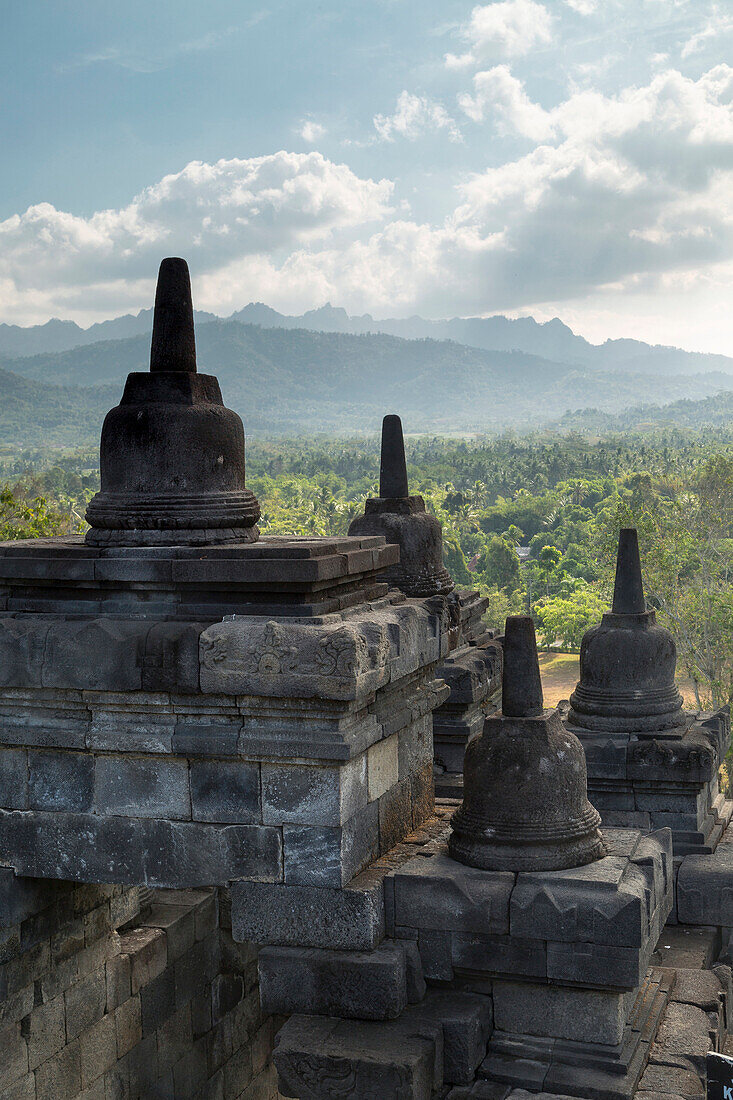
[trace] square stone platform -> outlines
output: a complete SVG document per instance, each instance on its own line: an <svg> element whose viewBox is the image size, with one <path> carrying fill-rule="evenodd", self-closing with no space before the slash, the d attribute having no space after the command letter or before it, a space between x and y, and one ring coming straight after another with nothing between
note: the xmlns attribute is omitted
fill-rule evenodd
<svg viewBox="0 0 733 1100"><path fill-rule="evenodd" d="M80 616L143 617L214 620L228 614L244 614L309 617L337 612L385 594L388 588L377 576L398 561L399 549L378 537L313 538L290 536L263 536L256 543L234 542L208 546L92 547L80 537L18 540L0 544L0 609L10 613Z"/></svg>
<svg viewBox="0 0 733 1100"><path fill-rule="evenodd" d="M568 1095L601 1100L626 1100L633 1095L670 990L670 977L649 967L659 935L673 906L672 837L667 829L645 837L636 830L605 830L609 854L592 864L563 871L523 873L481 871L448 858L444 841L437 840L431 849L396 869L385 881L386 930L391 936L416 940L426 979L445 988L465 989L492 997L494 1029L481 1073L494 1080L526 1086L530 1083Z"/></svg>
<svg viewBox="0 0 733 1100"><path fill-rule="evenodd" d="M235 880L337 891L432 813L433 804L431 714L449 692L434 670L448 652L450 621L445 599L407 600L375 578L399 553L379 537L331 539L272 539L207 547L91 548L80 540L50 539L0 545L0 849L3 861L20 875L101 883L148 884L164 887L223 885Z"/></svg>
<svg viewBox="0 0 733 1100"><path fill-rule="evenodd" d="M589 799L601 814L605 826L637 828L646 831L662 828L671 828L675 860L691 854L713 853L733 814L733 805L719 790L719 770L730 745L730 715L727 707L713 713L701 712L687 716L687 724L682 728L652 735L604 734L592 733L572 725L567 726L581 741L586 755ZM561 713L566 721L567 704L561 704Z"/></svg>

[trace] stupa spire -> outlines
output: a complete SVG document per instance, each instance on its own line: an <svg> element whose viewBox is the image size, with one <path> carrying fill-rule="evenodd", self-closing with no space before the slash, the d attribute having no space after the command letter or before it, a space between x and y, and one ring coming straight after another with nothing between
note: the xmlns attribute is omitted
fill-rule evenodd
<svg viewBox="0 0 733 1100"><path fill-rule="evenodd" d="M162 259L159 269L155 301L150 363L150 372L170 371L196 373L197 369L192 298L189 270L186 260L176 257Z"/></svg>
<svg viewBox="0 0 733 1100"><path fill-rule="evenodd" d="M502 689L502 714L506 717L526 718L540 716L543 712L543 694L539 666L534 623L530 616L511 616L506 619L503 649L504 655Z"/></svg>
<svg viewBox="0 0 733 1100"><path fill-rule="evenodd" d="M620 529L618 547L612 613L620 615L635 615L642 614L646 611L637 532L635 528Z"/></svg>
<svg viewBox="0 0 733 1100"><path fill-rule="evenodd" d="M388 414L383 418L381 441L380 478L380 498L385 499L407 498L409 493L402 423L400 417L395 414Z"/></svg>

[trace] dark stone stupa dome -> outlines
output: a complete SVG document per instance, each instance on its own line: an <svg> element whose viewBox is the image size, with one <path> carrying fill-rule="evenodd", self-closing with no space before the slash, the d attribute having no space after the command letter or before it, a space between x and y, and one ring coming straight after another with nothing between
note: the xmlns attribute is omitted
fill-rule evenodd
<svg viewBox="0 0 733 1100"><path fill-rule="evenodd" d="M600 816L587 799L587 775L584 751L578 739L563 726L557 710L544 711L534 627L531 618L518 616L507 618L504 647L502 714L486 718L482 733L467 744L464 767L464 801L453 818L448 854L457 861L486 870L532 871L565 869L590 863L605 855L605 846L599 830Z"/></svg>
<svg viewBox="0 0 733 1100"><path fill-rule="evenodd" d="M87 507L86 517L91 527L85 539L90 545L198 545L234 541L257 541L259 506L254 494L245 487L245 440L241 417L224 406L217 377L197 373L192 301L188 267L184 259L168 258L161 262L157 286L149 373L129 373L120 404L107 414L102 431L100 453L101 489Z"/></svg>
<svg viewBox="0 0 733 1100"><path fill-rule="evenodd" d="M400 562L385 572L384 579L410 597L424 597L450 593L455 586L443 563L442 525L437 518L427 513L422 495L409 495L402 425L399 416L391 414L384 417L382 427L380 473L380 496L366 500L364 515L357 517L349 527L349 536L382 535L387 542L400 545Z"/></svg>
<svg viewBox="0 0 733 1100"><path fill-rule="evenodd" d="M677 730L684 725L683 701L675 683L676 647L671 633L657 624L655 611L646 609L636 529L622 529L620 533L612 611L603 615L602 622L586 632L582 641L580 657L580 680L570 699L571 707L567 719L568 725L585 731L601 733L658 734Z"/></svg>

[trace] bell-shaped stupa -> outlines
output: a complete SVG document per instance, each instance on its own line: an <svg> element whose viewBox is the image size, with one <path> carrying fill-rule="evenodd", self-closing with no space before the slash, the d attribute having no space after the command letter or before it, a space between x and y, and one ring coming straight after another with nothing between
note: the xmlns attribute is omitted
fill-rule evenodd
<svg viewBox="0 0 733 1100"><path fill-rule="evenodd" d="M155 304L149 373L129 373L120 404L107 414L102 430L100 454L101 488L87 507L87 543L97 546L198 545L237 541L254 542L258 537L259 506L254 494L245 487L245 440L241 417L224 406L217 377L197 373L192 300L188 266L182 258L166 258L160 265Z"/></svg>
<svg viewBox="0 0 733 1100"><path fill-rule="evenodd" d="M557 710L544 710L533 619L516 615L506 620L501 714L487 718L481 734L467 744L464 767L464 800L453 818L448 854L463 863L486 870L530 871L559 870L591 863L605 855L605 846L599 829L600 815L588 801L585 756L579 740L563 726Z"/></svg>
<svg viewBox="0 0 733 1100"><path fill-rule="evenodd" d="M400 545L400 562L385 572L384 579L410 597L424 597L452 592L455 584L443 564L442 543L442 526L437 518L427 513L422 496L409 494L402 425L399 416L392 414L384 417L382 427L380 475L380 497L366 500L364 514L353 521L348 531L351 536L382 535L388 543Z"/></svg>
<svg viewBox="0 0 733 1100"><path fill-rule="evenodd" d="M567 722L573 727L593 733L606 734L660 735L676 732L685 724L682 708L683 701L675 683L676 647L671 633L657 624L654 610L646 609L636 528L620 530L612 611L603 615L601 623L589 629L583 637L580 655L580 680L571 698Z"/></svg>

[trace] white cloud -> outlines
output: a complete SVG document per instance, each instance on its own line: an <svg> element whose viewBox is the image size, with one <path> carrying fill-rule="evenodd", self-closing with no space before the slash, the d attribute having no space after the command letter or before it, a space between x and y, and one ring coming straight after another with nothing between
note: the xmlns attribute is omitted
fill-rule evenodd
<svg viewBox="0 0 733 1100"><path fill-rule="evenodd" d="M43 203L0 224L0 288L5 319L31 323L54 313L89 320L149 304L154 274L162 254L183 254L191 260L198 307L225 313L255 298L289 312L316 306L329 299L357 313L367 310L381 315L419 311L433 316L523 310L594 298L596 311L602 298L654 290L733 271L733 68L719 64L695 80L671 69L614 96L580 90L548 111L536 104L504 65L477 75L468 109L518 131L534 144L527 154L461 180L453 210L442 223L418 222L394 211L392 183L366 179L314 152L191 165L140 193L128 206L81 218ZM718 301L731 285L733 275L718 276Z"/></svg>
<svg viewBox="0 0 733 1100"><path fill-rule="evenodd" d="M414 95L403 89L398 98L394 113L387 116L379 114L374 117L373 122L380 139L387 141L393 141L398 137L414 140L426 133L445 130L451 141L461 141L461 133L455 122L442 105L425 97Z"/></svg>
<svg viewBox="0 0 733 1100"><path fill-rule="evenodd" d="M579 14L585 16L589 16L595 13L598 8L598 0L565 0L566 5Z"/></svg>
<svg viewBox="0 0 733 1100"><path fill-rule="evenodd" d="M447 54L445 60L448 68L466 68L475 66L487 59L497 57L516 57L526 54L536 46L548 43L552 40L552 19L547 9L535 0L500 0L500 2L477 6L472 11L470 21L462 27L460 33L469 48L461 55Z"/></svg>
<svg viewBox="0 0 733 1100"><path fill-rule="evenodd" d="M502 65L487 71L478 73L473 77L474 95L464 94L459 97L459 105L474 122L480 122L491 113L497 116L501 129L515 131L535 141L547 140L553 136L554 128L550 114L537 104L531 101L524 89L523 83L513 76L508 66Z"/></svg>
<svg viewBox="0 0 733 1100"><path fill-rule="evenodd" d="M332 233L383 220L391 212L392 182L358 178L346 165L333 163L316 152L302 154L280 152L259 158L222 160L214 164L195 162L144 190L122 209L99 211L86 219L58 209L46 202L0 222L0 285L11 288L5 301L28 302L36 309L78 309L94 310L97 303L106 298L105 286L111 282L150 278L162 254L185 254L199 272L219 269L234 258L261 253L272 254L324 242Z"/></svg>
<svg viewBox="0 0 733 1100"><path fill-rule="evenodd" d="M326 133L326 128L321 124L309 119L305 119L302 123L298 131L303 140L311 144L315 143L321 139Z"/></svg>
<svg viewBox="0 0 733 1100"><path fill-rule="evenodd" d="M718 6L714 5L710 15L703 27L686 41L681 50L681 57L685 59L703 50L709 43L718 41L722 35L729 34L733 29L733 15L721 12Z"/></svg>

